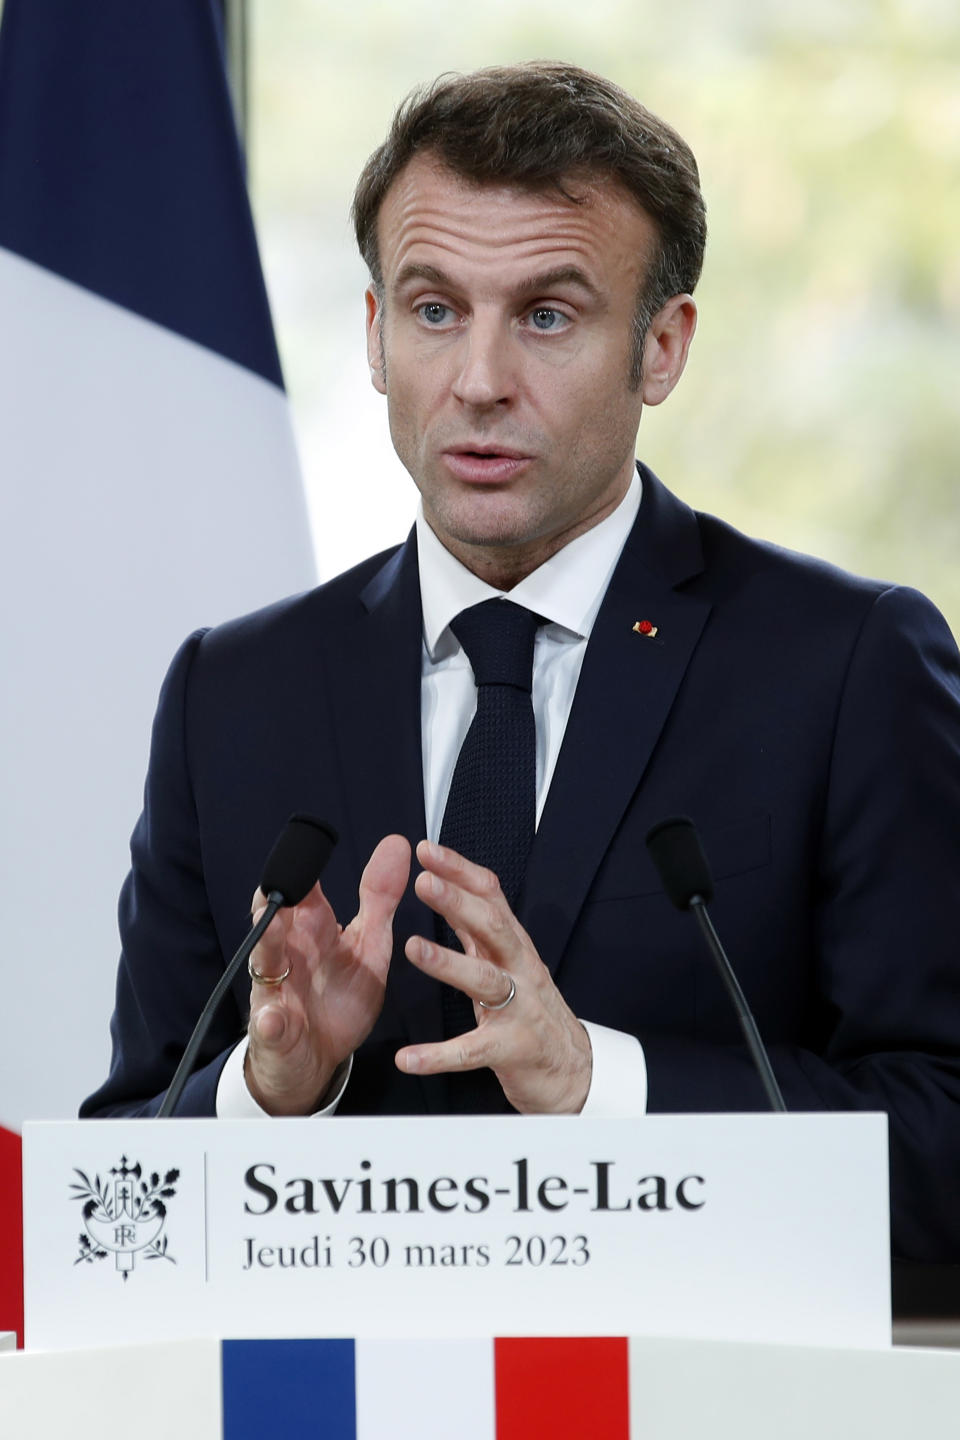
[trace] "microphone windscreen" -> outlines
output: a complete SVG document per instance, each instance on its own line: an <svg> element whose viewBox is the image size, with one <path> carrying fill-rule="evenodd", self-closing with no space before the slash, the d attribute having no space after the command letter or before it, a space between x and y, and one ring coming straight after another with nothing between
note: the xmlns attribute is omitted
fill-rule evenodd
<svg viewBox="0 0 960 1440"><path fill-rule="evenodd" d="M294 814L290 818L274 845L266 861L259 885L265 896L276 890L282 894L284 906L295 906L303 900L320 876L338 840L337 832L327 823L309 815Z"/></svg>
<svg viewBox="0 0 960 1440"><path fill-rule="evenodd" d="M706 905L713 898L713 884L710 870L694 822L685 816L667 818L653 826L646 836L646 843L652 859L661 877L667 896L676 907L687 911L693 898L699 896Z"/></svg>

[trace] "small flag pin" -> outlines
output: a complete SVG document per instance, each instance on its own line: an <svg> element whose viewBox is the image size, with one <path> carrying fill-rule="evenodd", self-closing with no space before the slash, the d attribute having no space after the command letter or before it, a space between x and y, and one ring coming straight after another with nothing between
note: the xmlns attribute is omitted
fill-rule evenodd
<svg viewBox="0 0 960 1440"><path fill-rule="evenodd" d="M636 622L632 627L633 631L641 635L652 638L657 636L658 631L658 627L649 620L644 619Z"/></svg>

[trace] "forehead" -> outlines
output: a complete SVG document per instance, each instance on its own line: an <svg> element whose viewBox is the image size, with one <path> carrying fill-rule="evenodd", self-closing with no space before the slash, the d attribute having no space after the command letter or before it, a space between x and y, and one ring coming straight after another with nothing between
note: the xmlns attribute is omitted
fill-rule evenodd
<svg viewBox="0 0 960 1440"><path fill-rule="evenodd" d="M514 185L478 184L465 180L430 156L417 156L399 173L386 194L378 218L378 239L383 280L387 286L407 267L428 264L458 273L473 269L504 275L508 271L568 265L582 266L596 282L636 284L653 256L657 241L655 224L626 190L611 179L570 180L571 200L555 188L534 190Z"/></svg>

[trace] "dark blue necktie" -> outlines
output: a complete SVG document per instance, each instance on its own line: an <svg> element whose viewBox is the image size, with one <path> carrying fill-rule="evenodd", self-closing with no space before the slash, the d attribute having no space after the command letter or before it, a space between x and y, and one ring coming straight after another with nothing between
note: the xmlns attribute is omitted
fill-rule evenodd
<svg viewBox="0 0 960 1440"><path fill-rule="evenodd" d="M450 625L471 663L477 688L477 709L460 750L449 792L440 833L440 843L495 872L508 903L515 911L520 900L528 857L535 830L536 782L536 733L531 695L533 654L537 629L545 619L507 600L491 599L461 612ZM445 986L443 996L444 1033L448 1038L475 1027L472 1002L460 992ZM459 950L461 946L446 923L438 916L437 937L442 946Z"/></svg>

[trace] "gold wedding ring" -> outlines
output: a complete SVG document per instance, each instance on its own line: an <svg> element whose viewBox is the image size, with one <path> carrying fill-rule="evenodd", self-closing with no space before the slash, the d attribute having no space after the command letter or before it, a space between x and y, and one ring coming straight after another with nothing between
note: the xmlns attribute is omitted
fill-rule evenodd
<svg viewBox="0 0 960 1440"><path fill-rule="evenodd" d="M257 984L269 987L278 986L284 982L291 972L291 968L289 964L283 973L277 976L265 976L253 965L252 956L248 960L248 972L252 981Z"/></svg>

